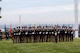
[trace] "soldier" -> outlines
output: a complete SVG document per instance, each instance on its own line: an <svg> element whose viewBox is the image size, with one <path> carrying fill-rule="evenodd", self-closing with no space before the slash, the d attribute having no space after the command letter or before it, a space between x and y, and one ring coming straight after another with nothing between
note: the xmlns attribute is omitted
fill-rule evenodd
<svg viewBox="0 0 80 53"><path fill-rule="evenodd" d="M25 41L25 32L23 26L21 30L20 28L19 34L20 38L20 43L24 43Z"/></svg>
<svg viewBox="0 0 80 53"><path fill-rule="evenodd" d="M47 28L47 32L46 33L48 38L48 42L52 42L51 41L52 32L49 26Z"/></svg>
<svg viewBox="0 0 80 53"><path fill-rule="evenodd" d="M7 41L9 38L9 32L8 30L5 32L6 38Z"/></svg>
<svg viewBox="0 0 80 53"><path fill-rule="evenodd" d="M32 28L31 25L28 29L28 33L27 38L28 38L28 42L34 42L34 36L33 38L34 32L33 26Z"/></svg>
<svg viewBox="0 0 80 53"><path fill-rule="evenodd" d="M43 42L43 28L41 27L39 34L40 32L40 41Z"/></svg>
<svg viewBox="0 0 80 53"><path fill-rule="evenodd" d="M55 30L55 42L57 43L58 42L57 39L58 33L56 29Z"/></svg>
<svg viewBox="0 0 80 53"><path fill-rule="evenodd" d="M0 40L2 40L2 33L0 29Z"/></svg>
<svg viewBox="0 0 80 53"><path fill-rule="evenodd" d="M30 35L31 37L31 28L28 28L28 29L27 33L28 31L27 37L27 41L30 42L31 42Z"/></svg>
<svg viewBox="0 0 80 53"><path fill-rule="evenodd" d="M61 35L61 29L59 29L59 33L60 31L59 36L59 43L61 41L61 37L62 33Z"/></svg>
<svg viewBox="0 0 80 53"><path fill-rule="evenodd" d="M68 41L70 41L70 37L71 33L70 29L68 27Z"/></svg>
<svg viewBox="0 0 80 53"><path fill-rule="evenodd" d="M20 29L20 25L17 29L17 35L18 43L22 43L23 39L22 41L22 32L21 34L22 30Z"/></svg>
<svg viewBox="0 0 80 53"><path fill-rule="evenodd" d="M32 25L30 32L30 42L34 42L34 40L35 30L33 26Z"/></svg>
<svg viewBox="0 0 80 53"><path fill-rule="evenodd" d="M65 38L67 42L68 34L67 33L68 31L69 30L65 29Z"/></svg>
<svg viewBox="0 0 80 53"><path fill-rule="evenodd" d="M43 42L46 42L47 40L47 32L46 31L48 30L44 29L43 30Z"/></svg>
<svg viewBox="0 0 80 53"><path fill-rule="evenodd" d="M74 34L74 30L72 30L71 35L71 41L73 41Z"/></svg>
<svg viewBox="0 0 80 53"><path fill-rule="evenodd" d="M15 34L14 32L15 36L16 43L21 43L21 38L20 34L21 36L20 27L17 27L15 30Z"/></svg>
<svg viewBox="0 0 80 53"><path fill-rule="evenodd" d="M65 26L64 33L64 41L67 41L68 36L67 32L68 34L67 30L68 32L67 27L68 26Z"/></svg>
<svg viewBox="0 0 80 53"><path fill-rule="evenodd" d="M26 27L25 32L25 37L26 35L25 39L26 37L26 42L28 42L28 29Z"/></svg>
<svg viewBox="0 0 80 53"><path fill-rule="evenodd" d="M60 43L60 30L59 28L57 34L58 32L58 40Z"/></svg>
<svg viewBox="0 0 80 53"><path fill-rule="evenodd" d="M37 36L37 42L40 42L41 31L40 27L37 32L38 33Z"/></svg>
<svg viewBox="0 0 80 53"><path fill-rule="evenodd" d="M39 30L39 34L38 37L40 43L42 39L42 33L41 26Z"/></svg>
<svg viewBox="0 0 80 53"><path fill-rule="evenodd" d="M63 37L63 29L60 29L59 41L60 43L62 41Z"/></svg>
<svg viewBox="0 0 80 53"><path fill-rule="evenodd" d="M49 42L53 42L54 31L51 29L49 31Z"/></svg>
<svg viewBox="0 0 80 53"><path fill-rule="evenodd" d="M16 34L17 36L16 31L16 29L14 27L12 34L13 36L12 41L13 39L13 43L17 43L17 39Z"/></svg>
<svg viewBox="0 0 80 53"><path fill-rule="evenodd" d="M32 42L34 42L35 30L35 28L32 29L31 41Z"/></svg>
<svg viewBox="0 0 80 53"><path fill-rule="evenodd" d="M54 43L55 41L55 28L53 28L52 32L53 38Z"/></svg>
<svg viewBox="0 0 80 53"><path fill-rule="evenodd" d="M62 26L62 40L64 43L65 39L65 26Z"/></svg>
<svg viewBox="0 0 80 53"><path fill-rule="evenodd" d="M73 38L74 32L71 26L70 33L70 41L73 41Z"/></svg>
<svg viewBox="0 0 80 53"><path fill-rule="evenodd" d="M39 32L38 26L35 30L35 34L34 39L35 42L39 42L40 41ZM38 38L39 38L39 39L38 40Z"/></svg>

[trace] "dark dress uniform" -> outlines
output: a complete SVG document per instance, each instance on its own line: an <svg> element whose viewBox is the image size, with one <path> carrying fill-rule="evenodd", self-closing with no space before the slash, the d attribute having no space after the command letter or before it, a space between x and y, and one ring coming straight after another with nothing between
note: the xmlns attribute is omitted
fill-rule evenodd
<svg viewBox="0 0 80 53"><path fill-rule="evenodd" d="M42 42L42 30L40 28L39 33L39 41Z"/></svg>
<svg viewBox="0 0 80 53"><path fill-rule="evenodd" d="M38 29L37 34L37 42L40 42L40 38L42 31L41 33L41 29Z"/></svg>
<svg viewBox="0 0 80 53"><path fill-rule="evenodd" d="M25 42L28 42L28 30L26 30L25 33L25 38L26 38Z"/></svg>
<svg viewBox="0 0 80 53"><path fill-rule="evenodd" d="M53 29L52 32L53 37L53 41L55 41L55 29Z"/></svg>
<svg viewBox="0 0 80 53"><path fill-rule="evenodd" d="M60 30L59 41L60 43L62 40L63 30L61 28Z"/></svg>
<svg viewBox="0 0 80 53"><path fill-rule="evenodd" d="M58 42L57 38L58 34L57 30L55 28L55 42L57 43Z"/></svg>
<svg viewBox="0 0 80 53"><path fill-rule="evenodd" d="M34 42L35 30L32 30L31 41L32 42Z"/></svg>
<svg viewBox="0 0 80 53"><path fill-rule="evenodd" d="M20 41L19 34L17 30L14 30L13 33L13 43L19 43Z"/></svg>
<svg viewBox="0 0 80 53"><path fill-rule="evenodd" d="M73 37L74 33L72 29L70 32L71 33L70 36L70 41L73 41Z"/></svg>
<svg viewBox="0 0 80 53"><path fill-rule="evenodd" d="M63 29L62 41L64 42L65 40L65 30Z"/></svg>
<svg viewBox="0 0 80 53"><path fill-rule="evenodd" d="M2 33L0 29L0 40L2 40Z"/></svg>
<svg viewBox="0 0 80 53"><path fill-rule="evenodd" d="M18 35L20 35L20 39L21 43L24 43L25 41L25 31L23 29L18 33L22 33Z"/></svg>
<svg viewBox="0 0 80 53"><path fill-rule="evenodd" d="M67 41L68 36L67 32L68 34L67 28L65 31L65 40Z"/></svg>
<svg viewBox="0 0 80 53"><path fill-rule="evenodd" d="M70 29L68 29L68 41L70 41L70 37L71 33Z"/></svg>
<svg viewBox="0 0 80 53"><path fill-rule="evenodd" d="M47 40L46 29L45 29L42 31L43 35L43 42L46 42Z"/></svg>
<svg viewBox="0 0 80 53"><path fill-rule="evenodd" d="M40 42L43 42L43 29L41 29L39 33L41 34L40 37Z"/></svg>
<svg viewBox="0 0 80 53"><path fill-rule="evenodd" d="M54 30L50 29L49 30L48 34L49 32L49 42L53 42Z"/></svg>
<svg viewBox="0 0 80 53"><path fill-rule="evenodd" d="M41 40L39 39L42 39L41 32L42 34L41 29L37 28L35 31L35 38L36 42L40 42Z"/></svg>
<svg viewBox="0 0 80 53"><path fill-rule="evenodd" d="M12 37L13 43L17 43L16 38L16 29L14 28L12 32Z"/></svg>
<svg viewBox="0 0 80 53"><path fill-rule="evenodd" d="M30 29L28 29L28 33L27 38L28 42L31 42L32 30Z"/></svg>
<svg viewBox="0 0 80 53"><path fill-rule="evenodd" d="M57 33L58 37L58 41L60 42L60 29L58 29Z"/></svg>

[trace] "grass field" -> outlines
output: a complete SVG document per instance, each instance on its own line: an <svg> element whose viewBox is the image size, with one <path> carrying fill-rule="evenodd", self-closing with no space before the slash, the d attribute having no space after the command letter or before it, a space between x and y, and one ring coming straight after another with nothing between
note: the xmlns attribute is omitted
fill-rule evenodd
<svg viewBox="0 0 80 53"><path fill-rule="evenodd" d="M74 39L74 41L72 42L62 42L56 43L52 42L42 43L23 43L19 44L17 43L13 44L11 40L4 40L0 41L0 53L80 53L80 39Z"/></svg>

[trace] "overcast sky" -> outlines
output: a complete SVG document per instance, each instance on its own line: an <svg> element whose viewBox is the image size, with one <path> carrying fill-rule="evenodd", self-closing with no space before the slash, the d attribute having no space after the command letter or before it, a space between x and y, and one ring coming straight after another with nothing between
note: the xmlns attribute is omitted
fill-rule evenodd
<svg viewBox="0 0 80 53"><path fill-rule="evenodd" d="M67 24L74 23L75 22L74 13L74 0L2 0L4 1L0 2L0 5L2 8L1 14L3 18L1 20L0 18L0 23L3 24L19 24L19 15L21 15L22 24L54 24L54 23L58 24L69 23ZM79 9L79 23L80 21L80 0L78 1L79 5L78 7Z"/></svg>

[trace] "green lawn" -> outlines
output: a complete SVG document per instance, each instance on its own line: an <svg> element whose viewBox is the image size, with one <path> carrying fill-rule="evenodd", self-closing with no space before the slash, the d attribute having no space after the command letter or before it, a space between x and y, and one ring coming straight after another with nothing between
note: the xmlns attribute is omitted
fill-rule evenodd
<svg viewBox="0 0 80 53"><path fill-rule="evenodd" d="M11 40L4 40L0 41L0 53L80 53L80 39L74 39L74 41L72 42L62 42L56 43L52 42L42 43L23 43L19 44L17 43L13 44Z"/></svg>

